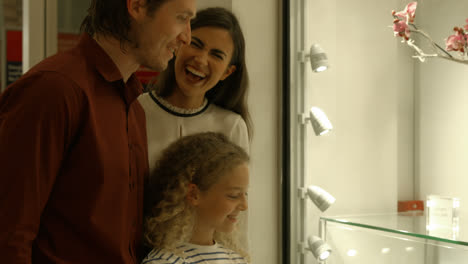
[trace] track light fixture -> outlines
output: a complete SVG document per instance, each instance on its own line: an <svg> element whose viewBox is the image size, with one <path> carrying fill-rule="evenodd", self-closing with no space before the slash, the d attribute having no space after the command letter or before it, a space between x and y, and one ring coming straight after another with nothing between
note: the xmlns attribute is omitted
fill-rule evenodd
<svg viewBox="0 0 468 264"><path fill-rule="evenodd" d="M320 108L316 107L312 107L309 112L309 116L307 118L305 114L302 114L302 123L305 124L309 121L310 121L316 135L319 136L323 135L327 133L333 129L333 126L329 120L324 112Z"/></svg>
<svg viewBox="0 0 468 264"><path fill-rule="evenodd" d="M313 236L308 238L308 251L309 249L318 261L323 261L327 259L331 254L332 250L330 246L324 241L318 237L317 236Z"/></svg>
<svg viewBox="0 0 468 264"><path fill-rule="evenodd" d="M305 62L309 59L311 64L311 68L313 72L321 72L327 70L329 67L328 59L326 54L319 44L315 43L313 44L312 44L309 50L309 53L306 54L304 50L301 53L301 62Z"/></svg>
<svg viewBox="0 0 468 264"><path fill-rule="evenodd" d="M326 191L321 188L317 186L312 185L308 187L307 188L307 192L306 190L307 195L312 201L316 206L318 208L323 212L327 210L331 204L333 204L336 200L333 196Z"/></svg>

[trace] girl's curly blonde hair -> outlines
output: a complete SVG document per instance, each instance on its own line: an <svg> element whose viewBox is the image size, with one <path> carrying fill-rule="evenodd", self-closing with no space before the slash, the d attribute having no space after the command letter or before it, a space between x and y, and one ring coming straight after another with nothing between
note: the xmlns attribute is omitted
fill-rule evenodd
<svg viewBox="0 0 468 264"><path fill-rule="evenodd" d="M227 172L242 164L249 161L248 154L240 147L228 140L223 134L212 132L204 132L183 137L170 145L163 151L161 158L157 161L156 168L146 184L145 193L145 228L144 237L145 243L153 248L164 248L177 251L176 247L182 243L190 241L193 227L195 213L191 205L187 202L186 197L189 183L193 183L202 191L206 191ZM247 249L239 243L239 236L235 229L231 234L215 232L215 240L249 259Z"/></svg>

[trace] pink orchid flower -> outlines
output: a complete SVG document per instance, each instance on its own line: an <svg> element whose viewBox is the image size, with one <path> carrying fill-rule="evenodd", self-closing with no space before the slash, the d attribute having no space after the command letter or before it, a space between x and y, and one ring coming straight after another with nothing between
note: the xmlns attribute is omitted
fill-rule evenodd
<svg viewBox="0 0 468 264"><path fill-rule="evenodd" d="M449 36L446 41L446 50L449 51L459 51L464 52L464 48L466 44L466 40L467 36L458 32L456 34L452 35Z"/></svg>
<svg viewBox="0 0 468 264"><path fill-rule="evenodd" d="M401 18L409 23L410 23L414 22L416 7L417 9L417 2L412 2L407 5L406 6L404 10L399 12L393 12L393 15L398 17Z"/></svg>
<svg viewBox="0 0 468 264"><path fill-rule="evenodd" d="M468 19L467 17L466 22L467 23L464 27L464 29L468 31Z"/></svg>
<svg viewBox="0 0 468 264"><path fill-rule="evenodd" d="M410 31L408 26L406 22L402 20L395 19L393 27L394 35L396 36L400 36L404 38L406 39L404 40L408 40L410 36Z"/></svg>

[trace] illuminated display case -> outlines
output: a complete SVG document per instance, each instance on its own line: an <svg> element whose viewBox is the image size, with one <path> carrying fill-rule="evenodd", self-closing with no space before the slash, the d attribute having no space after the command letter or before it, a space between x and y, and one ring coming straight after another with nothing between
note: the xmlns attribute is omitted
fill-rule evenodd
<svg viewBox="0 0 468 264"><path fill-rule="evenodd" d="M309 240L315 236L321 237L333 249L326 263L356 263L365 264L386 263L463 264L468 262L465 228L467 205L468 166L466 166L468 124L462 114L468 111L466 65L434 58L421 62L414 58L414 51L394 35L392 10L403 10L410 0L369 1L323 0L284 0L283 80L284 135L283 222L283 264L306 264L321 263L312 252ZM442 45L455 25L465 25L468 1L456 0L427 0L418 2L416 23ZM424 215L398 215L398 201L422 201L414 206L419 208L431 194L460 198L460 217L454 209L445 211L451 218L441 219L441 210L424 206L424 213L440 214L429 219ZM312 186L319 186L335 197L337 201L325 212L315 205L307 191ZM318 134L310 109L321 108L333 125L333 130L325 135ZM320 73L315 70L311 47L318 43L328 57L330 68ZM331 217L338 215L366 215L362 217L340 218ZM395 213L391 215L371 217L372 213ZM437 228L443 222L444 229Z"/></svg>

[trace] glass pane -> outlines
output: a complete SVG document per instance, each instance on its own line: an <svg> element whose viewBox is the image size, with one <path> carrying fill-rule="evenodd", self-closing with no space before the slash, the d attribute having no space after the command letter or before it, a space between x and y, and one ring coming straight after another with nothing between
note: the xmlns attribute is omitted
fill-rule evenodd
<svg viewBox="0 0 468 264"><path fill-rule="evenodd" d="M461 245L468 246L468 234L465 232L468 227L468 220L460 218L459 225L460 234L456 239L452 239L444 237L429 235L426 226L427 221L426 214L421 211L420 213L415 213L411 212L405 213L383 214L360 215L354 216L321 217L321 221L325 221L339 223L343 225L363 227L369 229L383 231L385 232L421 238L429 240L444 242Z"/></svg>
<svg viewBox="0 0 468 264"><path fill-rule="evenodd" d="M0 0L0 14L1 18L0 25L0 33L2 36L0 39L1 54L0 52L0 71L1 69L0 81L1 85L0 92L4 90L6 86L14 81L21 76L22 72L22 0Z"/></svg>
<svg viewBox="0 0 468 264"><path fill-rule="evenodd" d="M57 48L58 52L66 50L74 46L77 42L79 38L80 29L81 23L85 17L88 9L91 2L90 0L60 0L57 7L58 35Z"/></svg>
<svg viewBox="0 0 468 264"><path fill-rule="evenodd" d="M426 240L422 238L394 234L372 229L368 229L355 226L351 227L337 223L330 222L327 225L326 237L327 235L327 242L332 248L332 253L326 263L329 264L357 264L368 263L391 264L395 263L404 264L455 264L464 263L468 256L468 249L437 241Z"/></svg>
<svg viewBox="0 0 468 264"><path fill-rule="evenodd" d="M370 263L391 264L395 263L406 264L454 264L463 263L468 257L468 247L466 241L453 241L425 235L425 215L413 215L395 214L393 215L375 215L344 217L322 217L321 221L325 229L324 237L332 249L332 253L325 263L330 264L339 264Z"/></svg>

